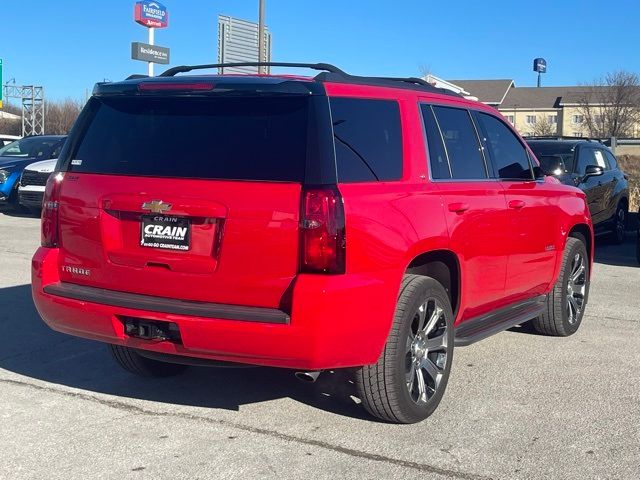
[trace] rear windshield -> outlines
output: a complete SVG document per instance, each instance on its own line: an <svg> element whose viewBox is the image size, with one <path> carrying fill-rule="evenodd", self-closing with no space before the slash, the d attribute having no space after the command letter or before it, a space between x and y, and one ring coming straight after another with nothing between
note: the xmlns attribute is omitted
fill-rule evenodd
<svg viewBox="0 0 640 480"><path fill-rule="evenodd" d="M528 145L542 164L541 157L560 156L565 166L566 170L570 172L573 171L574 163L574 154L575 144L563 144L558 142L552 143L547 142L545 143L540 143L532 142Z"/></svg>
<svg viewBox="0 0 640 480"><path fill-rule="evenodd" d="M275 97L238 97L216 98L190 97L94 97L87 108L88 122L80 133L80 140L71 157L68 169L73 172L141 176L279 181L298 182L304 181L307 145L308 96L282 96Z"/></svg>

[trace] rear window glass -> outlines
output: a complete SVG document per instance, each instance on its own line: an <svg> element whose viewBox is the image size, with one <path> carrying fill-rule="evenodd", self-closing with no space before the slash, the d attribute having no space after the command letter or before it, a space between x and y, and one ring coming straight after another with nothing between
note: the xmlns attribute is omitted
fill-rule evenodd
<svg viewBox="0 0 640 480"><path fill-rule="evenodd" d="M304 181L307 145L308 97L279 97L187 98L186 97L159 97L93 98L89 107L91 117L68 168L75 172L143 176L300 182Z"/></svg>
<svg viewBox="0 0 640 480"><path fill-rule="evenodd" d="M343 98L331 98L330 102L333 126L338 178L338 182L357 182L399 180L402 176L402 143L399 105L396 101Z"/></svg>
<svg viewBox="0 0 640 480"><path fill-rule="evenodd" d="M445 143L453 179L483 179L488 177L477 136L468 111L463 109L435 106L433 108Z"/></svg>
<svg viewBox="0 0 640 480"><path fill-rule="evenodd" d="M544 156L550 156L557 155L561 157L567 172L572 172L574 169L574 152L575 144L564 144L557 142L546 143L532 142L528 142L529 146L538 159Z"/></svg>
<svg viewBox="0 0 640 480"><path fill-rule="evenodd" d="M426 105L421 106L427 139L428 148L431 170L431 177L434 179L447 179L451 178L451 174L446 152L440 132L434 115L431 106Z"/></svg>

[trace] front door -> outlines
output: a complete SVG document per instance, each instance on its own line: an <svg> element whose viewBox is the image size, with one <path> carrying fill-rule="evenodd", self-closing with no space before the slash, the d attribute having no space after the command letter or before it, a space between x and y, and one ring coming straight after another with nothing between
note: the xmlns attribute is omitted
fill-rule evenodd
<svg viewBox="0 0 640 480"><path fill-rule="evenodd" d="M505 191L508 216L508 224L504 234L509 238L507 243L509 252L506 276L505 299L511 303L546 293L553 278L556 258L556 240L560 238L559 211L553 201L554 195L548 190L554 186L534 178L533 169L528 152L523 143L507 124L496 116L487 113L475 112L475 117L485 148L492 163L494 171Z"/></svg>
<svg viewBox="0 0 640 480"><path fill-rule="evenodd" d="M461 301L457 322L478 316L503 306L507 257L507 244L508 220L504 190L500 183L491 178L470 113L468 109L423 105L422 110L429 152L431 178L441 191L450 239L450 249L457 253L461 266Z"/></svg>

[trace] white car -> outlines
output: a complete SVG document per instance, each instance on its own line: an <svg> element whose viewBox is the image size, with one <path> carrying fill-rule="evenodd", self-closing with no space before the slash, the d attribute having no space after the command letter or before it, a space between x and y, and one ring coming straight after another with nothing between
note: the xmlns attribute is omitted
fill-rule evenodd
<svg viewBox="0 0 640 480"><path fill-rule="evenodd" d="M18 191L20 205L30 210L38 210L42 207L42 203L46 184L48 177L53 171L58 159L50 159L33 163L29 165L23 170Z"/></svg>

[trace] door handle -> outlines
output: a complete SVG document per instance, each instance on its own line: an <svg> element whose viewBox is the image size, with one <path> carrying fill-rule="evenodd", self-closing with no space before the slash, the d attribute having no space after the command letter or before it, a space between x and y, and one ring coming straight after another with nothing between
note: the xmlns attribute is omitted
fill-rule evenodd
<svg viewBox="0 0 640 480"><path fill-rule="evenodd" d="M508 203L509 208L515 209L519 209L523 208L526 204L523 200L510 200Z"/></svg>
<svg viewBox="0 0 640 480"><path fill-rule="evenodd" d="M448 205L449 212L462 213L466 211L470 208L468 203L457 202L456 203L452 203Z"/></svg>

